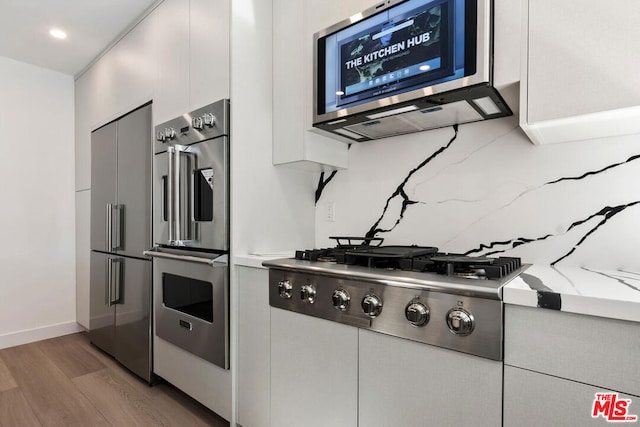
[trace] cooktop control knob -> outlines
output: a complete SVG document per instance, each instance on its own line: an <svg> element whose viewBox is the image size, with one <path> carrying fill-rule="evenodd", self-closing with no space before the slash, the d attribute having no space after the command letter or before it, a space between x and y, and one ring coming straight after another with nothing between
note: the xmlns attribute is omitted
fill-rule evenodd
<svg viewBox="0 0 640 427"><path fill-rule="evenodd" d="M350 303L350 295L346 290L342 289L338 289L333 292L332 297L332 303L335 308L342 311L346 310Z"/></svg>
<svg viewBox="0 0 640 427"><path fill-rule="evenodd" d="M427 306L421 302L414 301L408 304L405 309L405 317L412 325L417 326L423 326L427 324L431 315Z"/></svg>
<svg viewBox="0 0 640 427"><path fill-rule="evenodd" d="M203 119L202 117L196 117L192 118L192 127L197 130L202 130L204 126Z"/></svg>
<svg viewBox="0 0 640 427"><path fill-rule="evenodd" d="M161 142L165 142L166 138L164 131L158 131L156 137L157 141Z"/></svg>
<svg viewBox="0 0 640 427"><path fill-rule="evenodd" d="M381 313L383 305L381 298L374 294L367 294L363 299L361 305L364 312L367 316L372 317L377 317Z"/></svg>
<svg viewBox="0 0 640 427"><path fill-rule="evenodd" d="M461 308L453 308L448 311L446 318L448 326L451 332L457 335L463 335L461 336L469 335L473 331L474 327L474 319L472 314L465 310Z"/></svg>
<svg viewBox="0 0 640 427"><path fill-rule="evenodd" d="M202 117L204 125L206 125L208 127L214 127L216 124L216 117L211 113L205 113Z"/></svg>
<svg viewBox="0 0 640 427"><path fill-rule="evenodd" d="M163 132L166 139L170 139L171 140L175 138L176 136L176 132L174 128L170 127L166 128L165 128Z"/></svg>
<svg viewBox="0 0 640 427"><path fill-rule="evenodd" d="M292 295L293 287L290 282L291 281L285 280L283 280L278 283L278 290L280 297L284 298L285 299L290 299Z"/></svg>
<svg viewBox="0 0 640 427"><path fill-rule="evenodd" d="M307 303L312 304L315 302L316 292L316 290L314 286L310 284L303 285L300 291L300 296L303 302Z"/></svg>

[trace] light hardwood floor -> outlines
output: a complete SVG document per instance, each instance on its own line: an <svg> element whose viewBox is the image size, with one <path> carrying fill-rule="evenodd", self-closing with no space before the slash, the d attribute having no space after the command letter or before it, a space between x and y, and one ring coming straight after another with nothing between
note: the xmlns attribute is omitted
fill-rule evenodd
<svg viewBox="0 0 640 427"><path fill-rule="evenodd" d="M0 427L97 426L229 426L227 422L178 390L165 383L160 383L150 387L111 358L90 344L85 332L0 350Z"/></svg>

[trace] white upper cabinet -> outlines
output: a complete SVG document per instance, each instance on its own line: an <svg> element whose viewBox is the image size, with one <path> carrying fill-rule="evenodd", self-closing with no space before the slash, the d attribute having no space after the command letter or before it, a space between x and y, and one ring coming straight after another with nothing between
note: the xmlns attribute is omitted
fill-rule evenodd
<svg viewBox="0 0 640 427"><path fill-rule="evenodd" d="M309 169L346 168L348 164L347 144L312 132L312 113L313 33L348 17L343 11L351 9L349 3L362 3L352 0L339 2L334 0L323 2L303 1L273 0L273 161L275 165L292 163ZM327 16L329 12L333 13L332 19L328 21ZM360 10L360 5L356 5L354 10Z"/></svg>
<svg viewBox="0 0 640 427"><path fill-rule="evenodd" d="M201 107L222 98L229 98L229 46L230 0L166 0L158 7L158 51L157 84L154 101L154 125L164 122L184 113Z"/></svg>
<svg viewBox="0 0 640 427"><path fill-rule="evenodd" d="M89 69L76 80L75 95L76 190L84 190L90 188L90 132L153 99L156 70L156 26L156 17L153 12L137 25L131 31L106 53Z"/></svg>
<svg viewBox="0 0 640 427"><path fill-rule="evenodd" d="M162 123L188 111L190 106L189 99L189 62L190 58L189 31L189 1L181 0L165 0L157 9L158 16L157 35L157 83L154 100L154 125Z"/></svg>
<svg viewBox="0 0 640 427"><path fill-rule="evenodd" d="M523 0L523 43L521 87L520 125L535 144L544 144L630 134L640 132L640 87L637 83L637 71L640 66L640 40L637 29L631 23L640 22L640 8L635 0L622 0L611 2L588 0L577 2L566 0Z"/></svg>
<svg viewBox="0 0 640 427"><path fill-rule="evenodd" d="M190 59L190 110L194 110L217 100L230 97L230 0L190 0L190 47L189 51Z"/></svg>

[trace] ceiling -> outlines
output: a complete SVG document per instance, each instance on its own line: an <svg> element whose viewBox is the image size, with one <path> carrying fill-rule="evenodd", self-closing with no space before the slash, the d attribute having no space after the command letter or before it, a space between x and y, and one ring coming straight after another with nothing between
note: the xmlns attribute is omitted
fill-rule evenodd
<svg viewBox="0 0 640 427"><path fill-rule="evenodd" d="M0 0L0 55L74 76L81 71L140 16L148 9L157 4L162 0ZM65 40L57 40L49 35L49 30L55 27L64 30L68 35Z"/></svg>

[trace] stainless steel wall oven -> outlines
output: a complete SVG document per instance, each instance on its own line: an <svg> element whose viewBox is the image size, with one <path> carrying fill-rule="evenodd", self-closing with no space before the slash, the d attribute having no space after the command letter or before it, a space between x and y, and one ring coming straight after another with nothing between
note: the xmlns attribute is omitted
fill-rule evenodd
<svg viewBox="0 0 640 427"><path fill-rule="evenodd" d="M229 369L229 271L228 264L229 242L229 100L221 100L157 126L154 159L153 204L154 248L144 253L153 257L155 332L156 336L222 368Z"/></svg>
<svg viewBox="0 0 640 427"><path fill-rule="evenodd" d="M154 262L155 314L155 327L157 336L207 361L224 368L229 368L229 346L228 309L229 303L227 255L210 255L186 256L176 252L156 251Z"/></svg>
<svg viewBox="0 0 640 427"><path fill-rule="evenodd" d="M221 101L170 121L156 127L156 135L154 165L154 243L159 246L191 248L226 252L229 248L228 193L228 161L229 157L228 120L228 102Z"/></svg>

